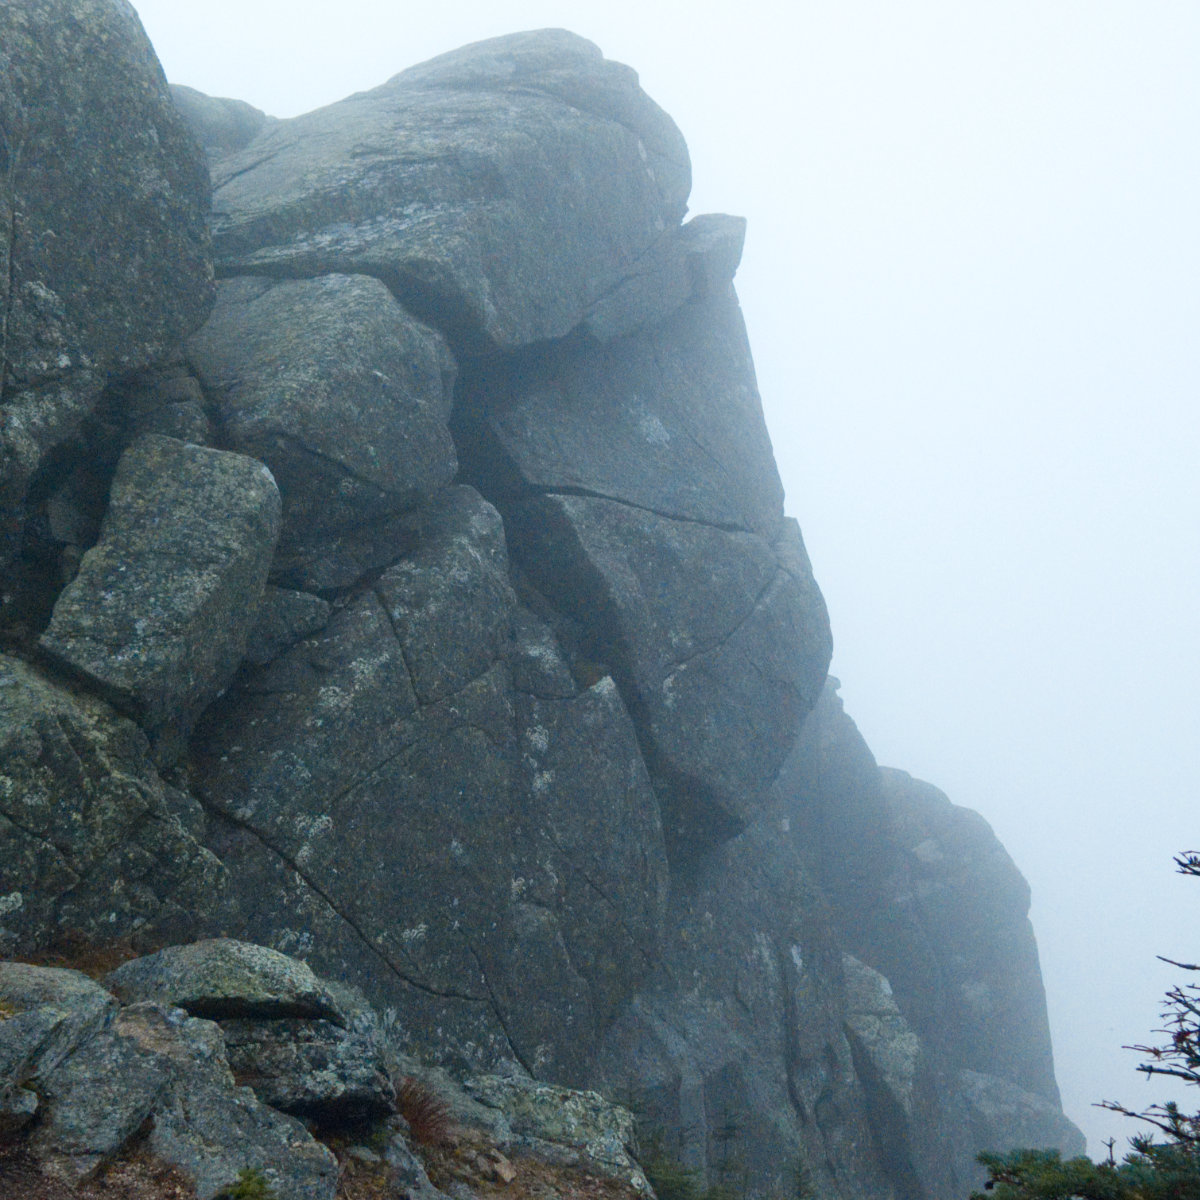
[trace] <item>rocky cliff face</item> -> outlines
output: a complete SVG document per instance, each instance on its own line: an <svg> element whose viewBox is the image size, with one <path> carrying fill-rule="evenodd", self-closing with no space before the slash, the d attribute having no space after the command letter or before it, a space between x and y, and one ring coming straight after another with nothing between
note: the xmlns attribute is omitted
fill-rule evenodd
<svg viewBox="0 0 1200 1200"><path fill-rule="evenodd" d="M683 221L691 175L684 138L628 70L561 30L523 34L463 48L326 109L285 122L166 85L127 3L43 1L0 9L0 281L0 517L5 535L0 668L0 952L14 958L81 944L143 951L205 935L231 935L285 951L366 992L400 1047L462 1073L507 1063L539 1080L605 1089L637 1103L648 1129L709 1180L755 1195L791 1194L801 1164L821 1194L871 1198L961 1196L979 1147L1078 1142L1059 1109L1025 884L982 820L901 773L879 771L825 681L831 646L826 610L778 479L735 292L744 223L716 214Z"/></svg>

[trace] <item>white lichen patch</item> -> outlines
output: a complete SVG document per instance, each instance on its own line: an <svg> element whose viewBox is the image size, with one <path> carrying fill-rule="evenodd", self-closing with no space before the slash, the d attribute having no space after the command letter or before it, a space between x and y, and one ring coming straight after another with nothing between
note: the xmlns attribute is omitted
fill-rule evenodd
<svg viewBox="0 0 1200 1200"><path fill-rule="evenodd" d="M639 418L638 425L639 432L644 440L654 445L667 445L672 439L669 431L657 415L650 413L645 413Z"/></svg>
<svg viewBox="0 0 1200 1200"><path fill-rule="evenodd" d="M4 896L0 896L0 917L5 916L18 911L24 907L24 899L21 891L14 891Z"/></svg>
<svg viewBox="0 0 1200 1200"><path fill-rule="evenodd" d="M402 930L400 934L401 939L407 948L411 948L416 944L424 940L428 933L428 926L426 922L422 922L416 926Z"/></svg>
<svg viewBox="0 0 1200 1200"><path fill-rule="evenodd" d="M938 842L932 838L928 838L915 847L912 852L918 860L927 865L933 865L944 861L945 856Z"/></svg>
<svg viewBox="0 0 1200 1200"><path fill-rule="evenodd" d="M318 690L315 699L316 706L328 709L346 710L350 708L353 698L349 692L335 685L326 685Z"/></svg>
<svg viewBox="0 0 1200 1200"><path fill-rule="evenodd" d="M548 750L550 739L548 731L542 725L536 725L526 730L525 737L534 749L540 753L544 753Z"/></svg>

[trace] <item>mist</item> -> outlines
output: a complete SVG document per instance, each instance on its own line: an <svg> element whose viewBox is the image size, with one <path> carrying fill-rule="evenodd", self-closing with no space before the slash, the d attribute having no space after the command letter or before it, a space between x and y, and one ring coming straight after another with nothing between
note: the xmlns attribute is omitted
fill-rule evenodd
<svg viewBox="0 0 1200 1200"><path fill-rule="evenodd" d="M1065 1111L1087 1133L1094 1156L1110 1135L1121 1145L1138 1127L1091 1106L1106 1097L1140 1108L1172 1093L1136 1075L1137 1056L1121 1046L1151 1039L1164 989L1180 974L1154 956L1195 960L1198 884L1173 875L1171 856L1200 842L1191 814L1200 643L1194 611L1200 580L1198 375L1189 335L1200 319L1200 77L1200 8L1183 0L1013 0L1002 6L931 0L664 5L521 2L397 6L376 0L281 4L134 0L170 80L288 117L376 85L408 65L470 41L524 28L564 26L597 42L608 57L630 64L687 137L695 172L691 212L728 211L749 217L747 248L737 279L790 514L798 518L831 613L841 694L880 763L911 771L987 817L1030 883Z"/></svg>

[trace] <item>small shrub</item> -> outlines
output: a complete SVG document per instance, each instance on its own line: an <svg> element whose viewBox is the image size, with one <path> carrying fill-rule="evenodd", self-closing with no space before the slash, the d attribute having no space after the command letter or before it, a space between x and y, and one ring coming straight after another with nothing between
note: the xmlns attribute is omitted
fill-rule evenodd
<svg viewBox="0 0 1200 1200"><path fill-rule="evenodd" d="M278 1200L276 1192L271 1188L262 1172L257 1168L244 1168L239 1173L235 1183L220 1193L214 1200Z"/></svg>
<svg viewBox="0 0 1200 1200"><path fill-rule="evenodd" d="M648 1156L640 1164L647 1179L659 1200L701 1200L702 1195L697 1172L684 1166L679 1162L664 1155Z"/></svg>
<svg viewBox="0 0 1200 1200"><path fill-rule="evenodd" d="M417 1143L431 1147L444 1145L450 1140L453 1129L453 1122L449 1108L445 1100L425 1082L411 1076L403 1076L395 1084L397 1107L408 1124L412 1138Z"/></svg>

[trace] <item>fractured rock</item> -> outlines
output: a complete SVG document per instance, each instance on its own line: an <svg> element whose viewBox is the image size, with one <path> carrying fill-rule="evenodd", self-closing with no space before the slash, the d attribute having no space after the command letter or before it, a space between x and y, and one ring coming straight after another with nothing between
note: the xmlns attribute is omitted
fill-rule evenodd
<svg viewBox="0 0 1200 1200"><path fill-rule="evenodd" d="M346 1124L385 1116L395 1111L395 1094L382 1057L377 1047L361 1032L344 1029L326 1020L286 1018L222 1020L220 1025L231 1069L239 1083L252 1089L262 1102L283 1112L329 1124Z"/></svg>
<svg viewBox="0 0 1200 1200"><path fill-rule="evenodd" d="M195 743L205 802L217 816L213 843L236 877L245 928L258 941L291 948L300 936L314 937L313 960L330 975L357 977L381 1005L399 1005L429 1053L455 1054L455 1040L473 1047L472 1066L512 1056L578 1077L596 1030L648 967L659 937L666 872L657 804L621 696L608 678L579 694L545 627L542 646L520 650L510 638L516 599L507 579L503 532L496 512L469 488L454 488L417 517L421 546L335 612L319 635L296 644L263 668L243 672L234 690L208 714ZM518 692L509 665L539 653L542 666L524 671L547 695ZM531 996L530 974L544 982ZM428 1045L426 1029L444 1031Z"/></svg>
<svg viewBox="0 0 1200 1200"><path fill-rule="evenodd" d="M202 154L176 112L159 66L131 5L106 0L81 6L71 0L30 0L0 7L0 280L0 463L0 565L17 556L25 490L50 455L72 437L99 397L107 374L137 369L160 358L201 323L212 301L208 230L209 182Z"/></svg>
<svg viewBox="0 0 1200 1200"><path fill-rule="evenodd" d="M26 954L72 936L97 945L121 938L186 937L220 897L226 876L218 860L200 844L186 817L189 799L163 783L149 759L146 739L137 727L94 696L74 695L19 660L0 655L0 951Z"/></svg>
<svg viewBox="0 0 1200 1200"><path fill-rule="evenodd" d="M602 342L634 333L663 321L688 302L726 293L741 260L746 227L746 219L724 214L704 214L693 218L677 231L661 240L638 264L634 273L592 307L581 326L593 337Z"/></svg>
<svg viewBox="0 0 1200 1200"><path fill-rule="evenodd" d="M401 645L418 700L426 705L446 697L483 673L504 654L510 634L515 597L508 578L508 564L503 525L497 511L469 487L447 488L424 518L420 547L380 576L376 587Z"/></svg>
<svg viewBox="0 0 1200 1200"><path fill-rule="evenodd" d="M457 420L473 473L488 479L499 503L527 492L583 493L628 503L668 517L706 523L723 529L751 531L773 541L783 515L783 490L774 461L741 312L729 288L710 298L685 306L662 324L603 344L570 340L520 360L506 390L488 373L461 402Z"/></svg>
<svg viewBox="0 0 1200 1200"><path fill-rule="evenodd" d="M150 1002L119 1008L113 996L76 972L0 962L0 1000L6 1015L0 1022L0 1121L16 1087L36 1096L38 1120L25 1137L25 1147L42 1169L71 1183L84 1182L128 1147L132 1139L148 1127L147 1147L152 1155L183 1170L193 1179L199 1200L209 1200L234 1182L242 1168L257 1167L282 1194L310 1200L333 1200L337 1162L298 1122L259 1103L249 1090L236 1088L227 1063L222 1036L217 1025Z"/></svg>
<svg viewBox="0 0 1200 1200"><path fill-rule="evenodd" d="M594 1092L575 1090L549 1084L515 1074L476 1076L463 1081L463 1089L478 1102L503 1114L515 1145L548 1161L584 1167L627 1184L635 1193L646 1196L654 1195L633 1155L637 1143L633 1113Z"/></svg>
<svg viewBox="0 0 1200 1200"><path fill-rule="evenodd" d="M590 632L596 658L609 663L641 734L650 765L665 785L664 802L670 801L672 831L681 841L711 844L728 836L756 813L760 794L778 769L803 718L819 694L830 651L827 617L818 593L781 567L774 549L760 536L667 518L626 505L587 497L550 495L516 505L510 522L529 574L548 597Z"/></svg>
<svg viewBox="0 0 1200 1200"><path fill-rule="evenodd" d="M23 1085L41 1075L49 1074L81 1044L95 1036L111 1017L117 1005L112 996L79 972L49 969L20 963L0 962L0 1139L16 1133L30 1123L42 1105L36 1092Z"/></svg>
<svg viewBox="0 0 1200 1200"><path fill-rule="evenodd" d="M850 955L842 955L847 1001L847 1024L857 1038L865 1056L869 1059L877 1076L907 1116L913 1116L914 1088L921 1049L920 1041L905 1020L893 996L890 983L881 975Z"/></svg>
<svg viewBox="0 0 1200 1200"><path fill-rule="evenodd" d="M330 604L319 597L308 593L269 586L265 589L256 622L247 639L245 655L247 661L257 666L264 666L289 647L322 629L329 621L332 611Z"/></svg>
<svg viewBox="0 0 1200 1200"><path fill-rule="evenodd" d="M135 716L155 741L161 757L171 758L201 712L227 686L240 660L261 597L278 530L280 498L269 471L260 463L240 455L199 447L151 434L127 450L119 464L99 542L84 555L77 578L62 592L40 646Z"/></svg>
<svg viewBox="0 0 1200 1200"><path fill-rule="evenodd" d="M274 575L301 586L343 586L354 582L364 565L357 559L342 565L337 552L338 537L412 509L453 480L458 466L448 426L455 365L441 336L410 317L378 280L364 276L329 275L311 280L234 279L221 283L213 316L188 344L188 355L216 409L229 448L266 462L279 486L284 511Z"/></svg>
<svg viewBox="0 0 1200 1200"><path fill-rule="evenodd" d="M401 73L381 87L270 128L241 153L224 160L216 173L213 224L220 269L224 274L316 275L332 272L377 275L418 316L441 329L458 348L476 352L510 349L568 333L607 292L637 270L637 263L682 217L691 180L686 145L671 119L639 89L634 71L605 59L594 45L560 29L502 37L468 46Z"/></svg>

